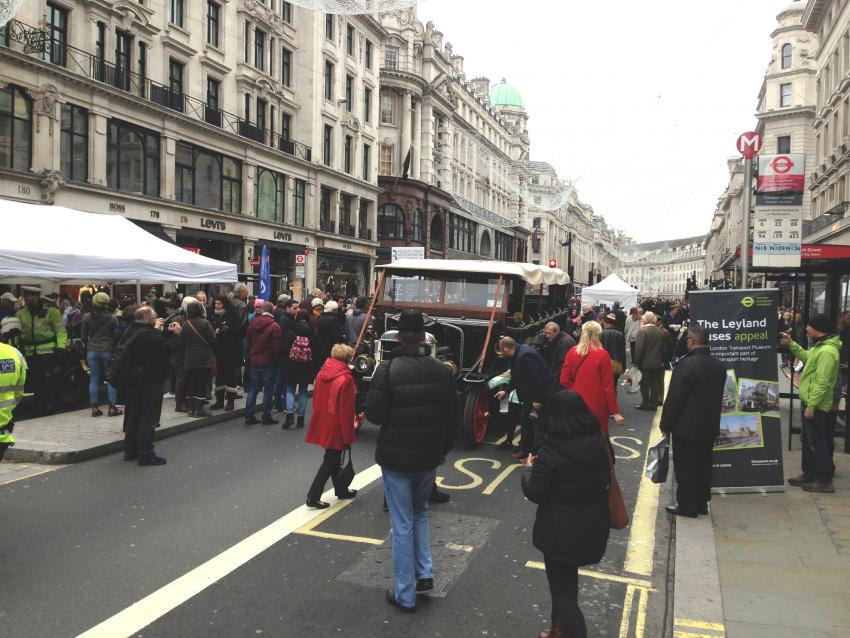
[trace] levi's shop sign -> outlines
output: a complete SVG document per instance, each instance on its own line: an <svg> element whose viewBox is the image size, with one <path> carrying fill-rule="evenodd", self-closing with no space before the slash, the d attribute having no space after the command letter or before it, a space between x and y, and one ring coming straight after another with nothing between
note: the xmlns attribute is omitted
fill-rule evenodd
<svg viewBox="0 0 850 638"><path fill-rule="evenodd" d="M783 154L779 155L759 155L757 191L761 193L790 192L803 192L805 185L805 154Z"/></svg>

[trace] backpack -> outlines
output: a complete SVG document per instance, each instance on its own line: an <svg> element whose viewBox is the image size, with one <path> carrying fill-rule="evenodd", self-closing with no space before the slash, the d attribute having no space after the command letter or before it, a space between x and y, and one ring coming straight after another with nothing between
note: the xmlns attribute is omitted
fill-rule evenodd
<svg viewBox="0 0 850 638"><path fill-rule="evenodd" d="M141 365L136 362L130 350L130 346L135 340L140 331L137 331L128 338L122 338L113 352L108 365L105 376L108 383L119 390L128 390L138 383L141 378Z"/></svg>
<svg viewBox="0 0 850 638"><path fill-rule="evenodd" d="M304 336L296 336L296 337L289 351L289 360L298 363L309 363L312 359L312 353L308 337Z"/></svg>

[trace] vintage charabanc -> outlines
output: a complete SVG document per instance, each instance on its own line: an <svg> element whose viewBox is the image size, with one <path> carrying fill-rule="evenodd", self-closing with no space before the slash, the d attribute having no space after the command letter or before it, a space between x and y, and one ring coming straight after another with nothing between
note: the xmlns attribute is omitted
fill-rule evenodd
<svg viewBox="0 0 850 638"><path fill-rule="evenodd" d="M498 355L497 343L503 335L511 336L519 343L528 343L540 338L545 324L551 321L563 324L567 311L569 276L561 270L533 264L496 261L406 259L376 267L380 276L373 303L376 329L372 335L365 334L353 364L358 381L358 404L362 405L374 370L391 350L398 346L396 325L401 311L409 309L420 310L426 317L426 338L435 357L442 361L455 377L461 401L462 417L461 438L471 448L485 440L493 402L488 382L508 366Z"/></svg>

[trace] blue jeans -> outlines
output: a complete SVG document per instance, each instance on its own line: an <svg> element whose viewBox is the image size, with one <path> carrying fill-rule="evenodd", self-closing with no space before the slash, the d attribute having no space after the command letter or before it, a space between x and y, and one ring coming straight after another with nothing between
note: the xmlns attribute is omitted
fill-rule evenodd
<svg viewBox="0 0 850 638"><path fill-rule="evenodd" d="M272 366L268 367L260 367L250 366L249 381L246 400L245 413L246 418L254 415L259 390L262 385L264 391L263 404L263 418L271 418L271 412L273 401L273 391L276 372L276 368Z"/></svg>
<svg viewBox="0 0 850 638"><path fill-rule="evenodd" d="M416 592L415 587L417 579L432 578L432 558L430 548L428 508L428 499L434 487L437 469L406 473L393 471L383 468L382 472L386 499L392 528L393 556L393 569L395 584L395 597L400 604L407 607L415 606Z"/></svg>
<svg viewBox="0 0 850 638"><path fill-rule="evenodd" d="M304 416L306 411L308 396L307 388L309 384L298 384L298 410L297 412L299 416ZM295 402L296 384L286 384L286 412L292 415L295 411Z"/></svg>
<svg viewBox="0 0 850 638"><path fill-rule="evenodd" d="M276 378L274 388L274 397L279 397L283 396L286 390L285 377L286 361L283 360L277 364L276 371Z"/></svg>
<svg viewBox="0 0 850 638"><path fill-rule="evenodd" d="M111 352L96 352L88 351L86 355L90 372L89 389L90 405L94 406L99 404L99 389L112 354ZM114 405L117 401L117 389L107 383L108 404Z"/></svg>

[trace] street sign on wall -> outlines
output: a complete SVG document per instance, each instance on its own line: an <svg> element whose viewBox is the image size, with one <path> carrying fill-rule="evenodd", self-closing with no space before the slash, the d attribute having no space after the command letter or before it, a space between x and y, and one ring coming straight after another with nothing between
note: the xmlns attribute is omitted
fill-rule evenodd
<svg viewBox="0 0 850 638"><path fill-rule="evenodd" d="M743 155L746 160L751 160L762 150L762 138L759 133L750 131L752 132L746 132L740 135L737 141L736 146L739 152Z"/></svg>
<svg viewBox="0 0 850 638"><path fill-rule="evenodd" d="M425 259L425 251L424 247L393 247L391 250L391 261L394 262L401 259Z"/></svg>

